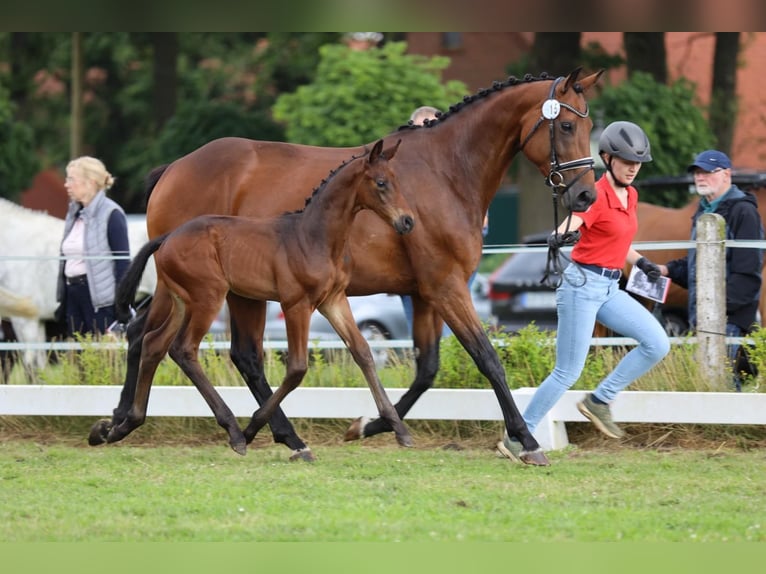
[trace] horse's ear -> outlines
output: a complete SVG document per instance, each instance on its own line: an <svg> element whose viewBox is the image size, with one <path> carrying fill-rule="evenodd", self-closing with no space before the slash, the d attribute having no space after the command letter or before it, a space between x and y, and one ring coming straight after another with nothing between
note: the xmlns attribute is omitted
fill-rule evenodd
<svg viewBox="0 0 766 574"><path fill-rule="evenodd" d="M378 140L373 147L369 155L368 159L368 163L372 164L376 162L382 153L383 144L383 140Z"/></svg>
<svg viewBox="0 0 766 574"><path fill-rule="evenodd" d="M567 76L562 93L565 93L568 89L573 88L577 91L585 92L595 85L605 71L603 68L595 73L578 80L579 75L582 69L583 68L579 67Z"/></svg>
<svg viewBox="0 0 766 574"><path fill-rule="evenodd" d="M566 92L573 87L579 76L582 70L582 67L577 67L567 76L562 90L562 94Z"/></svg>
<svg viewBox="0 0 766 574"><path fill-rule="evenodd" d="M397 151L402 140L400 138L396 143L396 144L386 149L382 152L382 156L389 160L393 158Z"/></svg>

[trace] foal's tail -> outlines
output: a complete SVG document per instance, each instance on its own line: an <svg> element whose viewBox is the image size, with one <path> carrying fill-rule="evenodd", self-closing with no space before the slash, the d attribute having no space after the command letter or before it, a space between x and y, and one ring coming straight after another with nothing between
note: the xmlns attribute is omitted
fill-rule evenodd
<svg viewBox="0 0 766 574"><path fill-rule="evenodd" d="M169 232L146 243L139 251L133 259L128 269L119 284L116 291L115 311L117 320L122 323L126 323L130 320L132 315L130 308L133 302L145 268L150 257L158 250L169 234Z"/></svg>

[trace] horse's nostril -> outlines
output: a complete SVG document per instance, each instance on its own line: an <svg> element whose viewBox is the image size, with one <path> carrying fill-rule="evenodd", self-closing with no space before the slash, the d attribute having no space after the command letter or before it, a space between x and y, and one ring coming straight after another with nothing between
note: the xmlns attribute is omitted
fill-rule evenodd
<svg viewBox="0 0 766 574"><path fill-rule="evenodd" d="M401 234L406 234L411 232L415 224L414 218L410 215L404 215L399 218L397 226L397 231Z"/></svg>
<svg viewBox="0 0 766 574"><path fill-rule="evenodd" d="M582 212L587 210L596 200L596 196L593 191L586 189L576 194L571 204L566 206L573 212Z"/></svg>

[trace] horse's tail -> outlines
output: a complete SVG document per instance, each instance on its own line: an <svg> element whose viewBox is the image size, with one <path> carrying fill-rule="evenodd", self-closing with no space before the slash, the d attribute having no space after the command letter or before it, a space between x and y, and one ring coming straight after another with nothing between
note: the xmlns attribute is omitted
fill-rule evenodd
<svg viewBox="0 0 766 574"><path fill-rule="evenodd" d="M146 243L139 251L133 259L128 269L117 287L116 294L115 309L117 320L122 323L127 323L131 318L131 313L130 308L133 302L145 268L150 257L158 250L169 234L169 232Z"/></svg>
<svg viewBox="0 0 766 574"><path fill-rule="evenodd" d="M152 192L158 181L170 164L167 164L156 167L149 172L145 179L145 203L147 206Z"/></svg>

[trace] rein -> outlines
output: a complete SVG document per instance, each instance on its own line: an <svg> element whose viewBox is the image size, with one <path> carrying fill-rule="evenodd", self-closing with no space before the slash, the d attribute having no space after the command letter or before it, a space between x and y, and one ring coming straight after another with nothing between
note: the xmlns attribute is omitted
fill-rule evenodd
<svg viewBox="0 0 766 574"><path fill-rule="evenodd" d="M553 287L558 287L561 282L563 268L561 261L560 247L567 245L573 245L578 241L580 236L579 231L571 232L567 230L562 235L557 232L559 218L558 213L558 206L561 193L566 193L570 187L594 167L594 159L590 156L566 162L560 163L556 150L555 121L559 116L562 107L572 112L580 118L587 118L589 114L589 107L586 101L584 112L580 111L567 103L558 101L554 96L557 87L564 78L559 76L552 84L547 100L543 102L540 117L519 147L521 151L544 121L548 119L550 146L550 170L545 182L547 186L552 187L552 195L554 218L554 230L555 240L549 246L546 269L541 282L548 284ZM568 184L565 180L563 172L577 169L581 170ZM548 281L552 274L560 277L552 284ZM571 210L567 220L571 221Z"/></svg>

